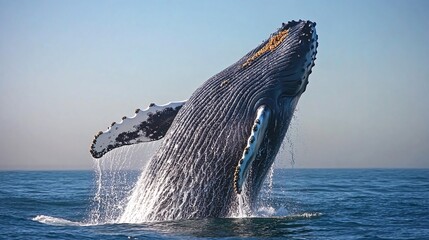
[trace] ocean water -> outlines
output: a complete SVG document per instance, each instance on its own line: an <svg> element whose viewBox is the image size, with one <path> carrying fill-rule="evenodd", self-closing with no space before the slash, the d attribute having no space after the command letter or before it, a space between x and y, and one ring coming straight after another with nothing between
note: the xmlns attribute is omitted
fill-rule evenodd
<svg viewBox="0 0 429 240"><path fill-rule="evenodd" d="M272 180L268 182L261 195L261 204L251 217L239 218L186 220L136 224L117 224L107 221L100 221L100 215L108 216L107 210L100 207L100 201L107 200L112 196L97 199L97 172L89 171L6 171L0 172L0 239L238 239L242 238L263 239L429 239L429 169L275 169ZM130 173L131 179L136 174Z"/></svg>

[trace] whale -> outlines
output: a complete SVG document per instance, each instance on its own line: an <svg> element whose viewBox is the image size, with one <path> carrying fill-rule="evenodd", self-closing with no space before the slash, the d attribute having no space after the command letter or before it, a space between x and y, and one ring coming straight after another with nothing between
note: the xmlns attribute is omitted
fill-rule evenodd
<svg viewBox="0 0 429 240"><path fill-rule="evenodd" d="M187 100L173 102L163 105L151 103L147 109L137 109L133 117L123 117L121 121L112 123L107 129L96 134L90 148L90 152L93 158L101 158L115 149L120 147L154 141L160 141L159 146L142 171L119 218L118 222L139 222L228 217L237 207L241 199L247 199L250 206L254 206L268 173L271 168L283 141L301 95L305 92L316 58L318 43L318 36L316 32L316 23L307 20L285 22L264 41L236 62L207 80Z"/></svg>

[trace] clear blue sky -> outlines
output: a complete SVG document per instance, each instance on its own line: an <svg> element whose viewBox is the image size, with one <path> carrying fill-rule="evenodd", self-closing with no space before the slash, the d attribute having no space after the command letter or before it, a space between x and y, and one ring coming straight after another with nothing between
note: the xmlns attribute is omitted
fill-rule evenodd
<svg viewBox="0 0 429 240"><path fill-rule="evenodd" d="M119 121L123 115L132 116L135 108L144 108L151 102L162 104L170 101L187 99L197 87L210 77L233 63L264 40L284 22L294 19L308 19L316 22L319 39L318 58L308 87L298 105L297 122L293 125L296 136L295 167L429 167L429 1L238 1L20 1L0 1L0 169L90 169L93 163L88 150L94 133L107 128L112 121Z"/></svg>

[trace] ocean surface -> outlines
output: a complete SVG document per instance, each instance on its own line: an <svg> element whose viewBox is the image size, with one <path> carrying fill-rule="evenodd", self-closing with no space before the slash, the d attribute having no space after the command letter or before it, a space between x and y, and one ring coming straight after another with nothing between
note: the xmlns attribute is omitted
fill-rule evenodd
<svg viewBox="0 0 429 240"><path fill-rule="evenodd" d="M429 169L275 169L272 179L263 190L260 207L256 209L252 217L238 218L186 220L153 223L131 224L116 224L112 222L96 220L94 214L104 210L96 207L101 198L95 198L97 189L97 173L92 171L0 171L0 239L238 239L243 238L262 239L429 239ZM130 173L131 179L137 173Z"/></svg>

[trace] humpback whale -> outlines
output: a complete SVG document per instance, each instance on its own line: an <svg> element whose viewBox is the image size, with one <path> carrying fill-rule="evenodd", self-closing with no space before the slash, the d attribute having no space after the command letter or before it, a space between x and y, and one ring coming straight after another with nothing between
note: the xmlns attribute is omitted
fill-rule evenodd
<svg viewBox="0 0 429 240"><path fill-rule="evenodd" d="M318 46L315 22L299 20L286 22L266 40L235 63L206 81L196 90L188 100L160 105L152 104L145 110L137 109L133 117L123 117L120 122L112 124L106 131L97 133L89 150L93 158L100 158L113 149L128 145L160 140L161 144L139 177L121 217L119 222L137 222L216 217L228 217L232 209L237 206L239 198L245 196L251 205L255 203L265 178L274 161L285 135L299 99L306 88L316 56Z"/></svg>

